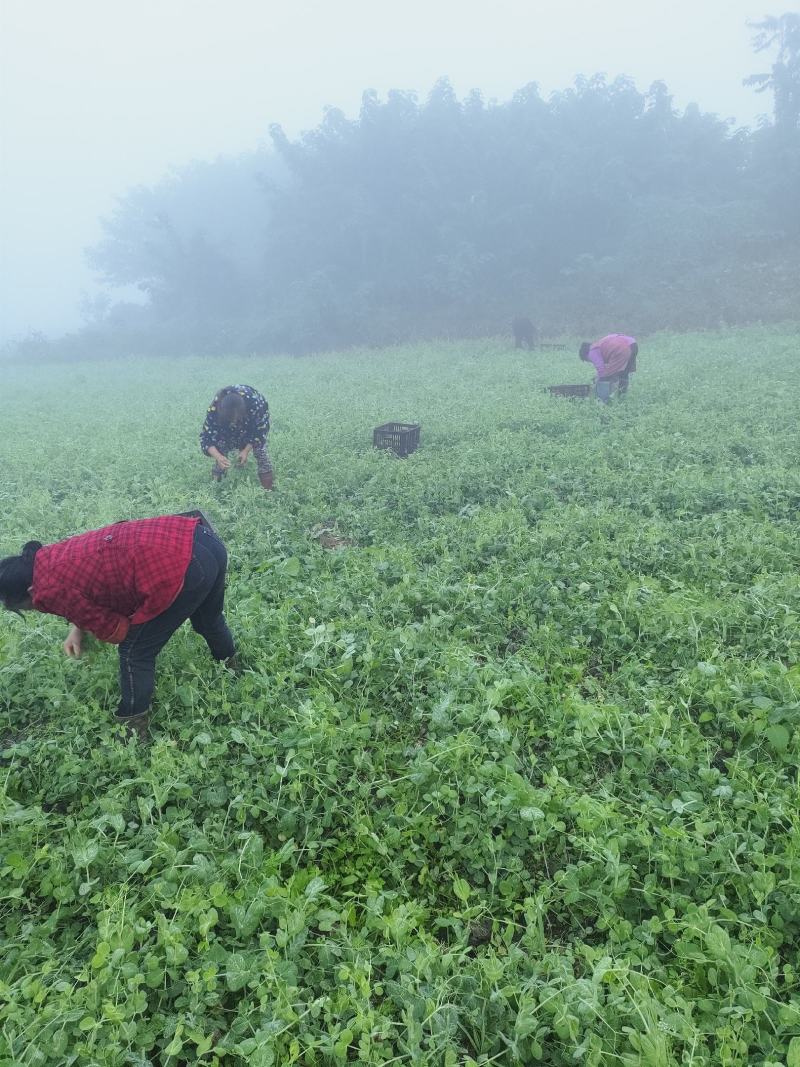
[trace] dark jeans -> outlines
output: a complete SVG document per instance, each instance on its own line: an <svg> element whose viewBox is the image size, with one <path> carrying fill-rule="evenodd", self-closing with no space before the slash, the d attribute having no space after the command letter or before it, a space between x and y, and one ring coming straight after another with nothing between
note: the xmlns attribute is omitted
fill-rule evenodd
<svg viewBox="0 0 800 1067"><path fill-rule="evenodd" d="M201 523L196 528L191 559L186 572L183 586L174 602L162 613L146 623L131 626L125 640L119 647L121 699L116 716L122 718L146 712L152 699L155 681L155 665L158 654L177 629L188 619L193 629L204 638L214 658L222 661L234 655L235 647L223 613L227 555L225 546L211 529Z"/></svg>

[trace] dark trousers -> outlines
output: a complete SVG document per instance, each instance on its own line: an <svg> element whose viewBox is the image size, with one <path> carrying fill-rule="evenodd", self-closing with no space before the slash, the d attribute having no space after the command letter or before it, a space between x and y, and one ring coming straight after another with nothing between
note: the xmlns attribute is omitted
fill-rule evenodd
<svg viewBox="0 0 800 1067"><path fill-rule="evenodd" d="M225 546L211 529L201 523L196 528L191 559L187 569L182 589L168 609L148 622L130 627L127 637L119 646L121 701L116 715L121 718L146 712L152 699L155 681L155 665L158 654L177 629L188 619L193 629L204 638L215 660L224 660L234 655L235 647L223 613L227 557Z"/></svg>

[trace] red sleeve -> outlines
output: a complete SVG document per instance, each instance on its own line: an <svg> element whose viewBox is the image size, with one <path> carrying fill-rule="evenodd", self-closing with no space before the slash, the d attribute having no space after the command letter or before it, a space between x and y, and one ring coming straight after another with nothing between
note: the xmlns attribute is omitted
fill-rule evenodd
<svg viewBox="0 0 800 1067"><path fill-rule="evenodd" d="M34 605L37 609L61 616L74 625L89 632L103 642L117 644L121 643L127 635L130 623L126 617L93 603L77 592L64 590L60 593L57 604L49 606L46 598L35 598Z"/></svg>

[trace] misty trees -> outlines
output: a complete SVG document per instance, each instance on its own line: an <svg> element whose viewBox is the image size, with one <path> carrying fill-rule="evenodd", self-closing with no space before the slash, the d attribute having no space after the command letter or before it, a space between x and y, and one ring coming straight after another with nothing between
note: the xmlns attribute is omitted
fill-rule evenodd
<svg viewBox="0 0 800 1067"><path fill-rule="evenodd" d="M751 24L754 34L754 50L758 53L774 50L775 56L769 73L753 74L744 83L754 86L758 92L771 92L773 96L774 125L763 125L753 136L751 174L765 200L769 231L768 237L774 250L783 250L783 273L794 273L797 269L795 261L796 244L800 234L800 14L787 13L777 17L771 16ZM800 299L800 287L796 287L797 298Z"/></svg>
<svg viewBox="0 0 800 1067"><path fill-rule="evenodd" d="M641 93L629 79L584 78L546 99L532 82L505 104L486 103L477 91L460 100L445 79L422 101L407 92L365 93L356 119L330 108L317 128L291 140L278 125L271 128L272 152L188 167L153 188L132 190L105 225L105 239L91 251L91 261L111 285L136 284L149 295L149 307L138 316L172 349L301 351L442 334L459 336L504 331L515 314L531 315L544 332L601 330L615 323L637 323L637 329L703 326L796 314L800 226L800 141L788 82L796 69L795 15L759 23L757 47L777 47L779 56L764 86L782 95L779 121L750 134L692 106L680 112L660 81ZM123 329L125 316L112 309L107 317Z"/></svg>
<svg viewBox="0 0 800 1067"><path fill-rule="evenodd" d="M786 13L777 17L771 16L750 24L754 32L754 50L758 53L777 48L777 53L769 73L754 74L745 80L745 84L754 86L757 92L769 91L773 94L775 125L781 129L797 130L800 125L800 14Z"/></svg>
<svg viewBox="0 0 800 1067"><path fill-rule="evenodd" d="M263 248L269 215L268 180L280 180L279 161L261 152L250 156L189 165L152 187L135 187L122 198L112 216L104 221L104 238L86 254L103 281L112 286L134 285L148 296L148 306L156 328L168 326L184 334L208 339L209 323L219 325L252 313L263 287Z"/></svg>
<svg viewBox="0 0 800 1067"><path fill-rule="evenodd" d="M730 133L726 124L694 107L679 115L661 83L642 95L627 78L609 82L598 76L544 100L532 84L504 105L486 104L476 92L460 102L446 80L439 83L422 105L410 94L394 93L382 103L373 92L365 95L359 119L351 121L332 110L317 129L292 143L277 127L272 138L292 177L272 202L273 220L267 239L270 315L277 322L305 307L303 348L437 332L462 333L498 330L520 309L532 313L552 330L579 324L592 327L604 317L674 318L681 288L692 303L687 320L715 323L728 312L723 297L701 303L690 291L698 286L697 263L716 273L727 268L740 236L738 226L750 195L742 177L747 161L747 138ZM675 285L664 308L664 283Z"/></svg>

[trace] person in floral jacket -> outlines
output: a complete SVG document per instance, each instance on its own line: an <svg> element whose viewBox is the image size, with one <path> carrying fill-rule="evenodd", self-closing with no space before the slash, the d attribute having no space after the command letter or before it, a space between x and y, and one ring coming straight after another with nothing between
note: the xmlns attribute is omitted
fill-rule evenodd
<svg viewBox="0 0 800 1067"><path fill-rule="evenodd" d="M200 437L201 450L215 461L211 473L214 480L221 480L232 465L226 454L234 450L238 451L237 461L240 466L246 463L252 450L256 460L259 480L265 490L273 489L273 470L267 445L270 423L269 408L266 399L253 387L245 385L232 385L223 388L216 394L208 408Z"/></svg>

